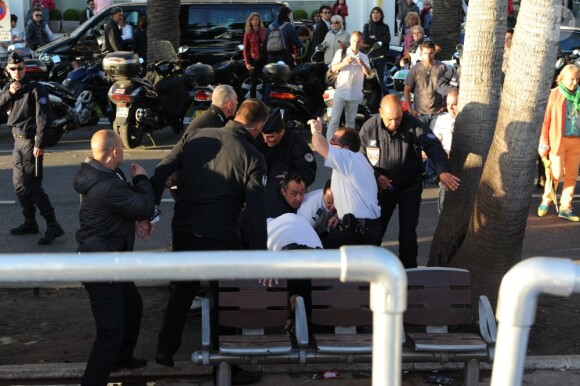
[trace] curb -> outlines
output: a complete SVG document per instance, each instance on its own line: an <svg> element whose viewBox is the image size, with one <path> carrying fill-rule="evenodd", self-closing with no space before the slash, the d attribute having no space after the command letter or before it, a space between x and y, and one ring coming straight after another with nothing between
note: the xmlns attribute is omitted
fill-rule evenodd
<svg viewBox="0 0 580 386"><path fill-rule="evenodd" d="M0 381L5 381L74 380L81 379L86 363L48 363L43 364L5 365L0 366ZM110 378L143 378L152 379L169 377L173 378L197 376L206 376L212 373L211 366L196 366L188 361L177 361L174 368L168 368L151 362L147 367L131 371L125 370L112 373ZM580 355L562 355L560 356L531 356L526 358L525 370L575 370L580 369ZM263 373L268 374L309 373L328 369L329 364L322 365L263 365ZM463 363L450 363L446 364L432 363L408 363L403 365L403 371L454 371L463 369ZM371 364L332 364L332 368L344 372L371 371ZM491 370L491 365L482 362L479 367L483 370Z"/></svg>

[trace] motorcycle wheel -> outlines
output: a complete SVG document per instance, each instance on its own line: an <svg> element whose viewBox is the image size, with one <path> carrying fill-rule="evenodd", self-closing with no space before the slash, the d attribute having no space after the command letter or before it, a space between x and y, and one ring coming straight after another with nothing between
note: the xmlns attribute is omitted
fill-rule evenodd
<svg viewBox="0 0 580 386"><path fill-rule="evenodd" d="M48 133L48 134L45 139L45 144L47 147L51 147L56 145L58 143L62 136L64 132L64 130L62 126L57 126L59 127L51 128Z"/></svg>
<svg viewBox="0 0 580 386"><path fill-rule="evenodd" d="M384 76L384 81L388 89L393 89L394 87L394 81L393 77L394 75L398 70L396 63L389 60L388 59L385 63Z"/></svg>
<svg viewBox="0 0 580 386"><path fill-rule="evenodd" d="M144 134L143 130L138 128L138 126L134 125L128 126L130 125L123 125L119 127L119 134L121 138L124 147L132 149L140 145Z"/></svg>
<svg viewBox="0 0 580 386"><path fill-rule="evenodd" d="M248 72L242 76L239 82L238 93L240 103L245 100L250 98L251 78ZM259 76L256 91L256 99L262 100L263 96L262 92L264 85L263 79Z"/></svg>

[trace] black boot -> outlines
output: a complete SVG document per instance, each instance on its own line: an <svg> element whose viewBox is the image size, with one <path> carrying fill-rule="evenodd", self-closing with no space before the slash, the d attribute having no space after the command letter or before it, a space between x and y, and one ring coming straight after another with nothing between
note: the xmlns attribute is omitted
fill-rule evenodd
<svg viewBox="0 0 580 386"><path fill-rule="evenodd" d="M47 229L44 235L38 242L41 245L48 245L58 237L62 237L65 233L61 226L55 221L56 222L51 222L47 224Z"/></svg>
<svg viewBox="0 0 580 386"><path fill-rule="evenodd" d="M10 229L10 233L15 235L32 234L37 234L39 233L39 229L38 225L35 220L25 220L25 222L17 227Z"/></svg>

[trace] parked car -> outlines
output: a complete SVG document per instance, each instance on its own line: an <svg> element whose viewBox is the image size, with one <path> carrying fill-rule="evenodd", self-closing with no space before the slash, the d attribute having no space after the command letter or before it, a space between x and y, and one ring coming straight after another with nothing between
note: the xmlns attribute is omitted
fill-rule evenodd
<svg viewBox="0 0 580 386"><path fill-rule="evenodd" d="M229 59L237 46L242 43L246 19L251 12L260 12L265 25L269 25L278 13L279 9L288 3L280 1L235 0L222 3L217 3L213 1L189 0L181 0L179 24L181 38L180 46L189 46L188 52L183 55L183 59L189 64L199 62L210 64ZM56 62L74 60L74 58L85 56L90 57L94 56L94 43L102 33L105 25L110 19L110 9L114 7L122 7L126 21L136 27L139 16L147 13L147 3L120 3L113 5L98 13L69 34L39 48L37 52L38 57L50 67Z"/></svg>

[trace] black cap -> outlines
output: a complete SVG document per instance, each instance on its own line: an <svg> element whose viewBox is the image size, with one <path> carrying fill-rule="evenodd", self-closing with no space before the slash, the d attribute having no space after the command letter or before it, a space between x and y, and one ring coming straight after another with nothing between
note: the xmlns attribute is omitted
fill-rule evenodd
<svg viewBox="0 0 580 386"><path fill-rule="evenodd" d="M263 127L262 132L264 134L270 134L279 132L285 128L285 126L282 117L280 108L274 108L270 113Z"/></svg>
<svg viewBox="0 0 580 386"><path fill-rule="evenodd" d="M8 55L7 64L17 64L22 63L24 62L24 58L18 52L14 51L13 51Z"/></svg>

